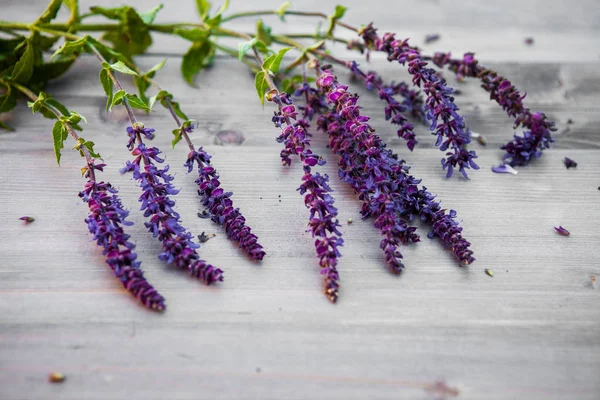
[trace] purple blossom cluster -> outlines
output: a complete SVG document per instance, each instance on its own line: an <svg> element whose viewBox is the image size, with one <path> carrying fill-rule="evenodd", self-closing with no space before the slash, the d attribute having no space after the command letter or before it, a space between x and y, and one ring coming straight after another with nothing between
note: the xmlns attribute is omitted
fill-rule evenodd
<svg viewBox="0 0 600 400"><path fill-rule="evenodd" d="M339 274L337 270L338 259L341 255L338 248L344 244L338 229L340 225L337 216L338 212L331 194L332 190L328 184L329 178L327 174L312 173L311 167L325 164L325 160L312 152L309 148L310 142L307 130L309 124L307 119L321 109L325 104L321 101L309 101L303 108L303 118L298 119L298 112L290 97L285 93L280 93L275 90L269 93L267 98L279 106L272 120L275 126L282 129L277 141L284 144L284 148L281 152L282 164L291 165L291 155L298 155L303 165L304 175L298 191L304 196L305 205L310 211L308 229L315 238L315 246L321 269L321 273L324 277L324 292L330 301L335 303L339 295ZM302 96L312 97L312 90L306 83L294 94Z"/></svg>
<svg viewBox="0 0 600 400"><path fill-rule="evenodd" d="M466 169L480 169L474 161L477 157L474 151L470 151L465 148L471 141L469 132L465 125L463 117L458 113L458 108L452 96L454 90L447 85L445 80L440 77L434 69L428 67L418 49L410 46L407 39L398 41L392 33L387 33L382 37L378 36L375 28L370 24L358 31L367 47L387 53L389 61L396 61L403 65L408 64L408 71L413 77L412 81L414 85L422 88L427 97L425 103L426 118L430 123L430 130L437 135L436 145L443 151L450 149L446 154L446 158L442 160L443 169L447 169L447 177L452 176L454 168L458 168L464 177L468 179Z"/></svg>
<svg viewBox="0 0 600 400"><path fill-rule="evenodd" d="M348 63L350 69L355 76L360 77L364 80L366 88L370 90L376 88L379 93L379 98L386 102L385 113L385 119L389 121L393 124L399 126L397 133L398 136L406 141L408 149L412 151L417 143L416 136L413 130L413 125L409 123L403 113L407 111L408 107L400 103L394 98L395 92L389 87L384 87L381 77L374 72L365 73L359 69L358 65L354 60Z"/></svg>
<svg viewBox="0 0 600 400"><path fill-rule="evenodd" d="M240 212L238 208L234 208L231 198L232 193L224 191L219 180L219 176L215 168L209 164L211 156L200 147L196 150L191 150L184 166L188 168L188 173L192 171L194 167L194 162L197 163L199 178L195 181L198 186L198 192L202 202L213 222L224 226L227 236L232 240L238 241L239 247L249 255L253 260L262 260L265 255L263 248L258 242L258 237L251 232L251 228L246 225L246 220Z"/></svg>
<svg viewBox="0 0 600 400"><path fill-rule="evenodd" d="M144 224L152 234L162 242L163 252L158 255L160 259L181 269L186 269L190 275L208 284L223 280L223 271L201 260L196 250L200 246L192 241L192 236L185 228L180 225L180 215L174 211L175 202L168 196L176 195L179 191L170 183L174 178L168 174L169 166L167 165L162 169L157 167L156 163L161 164L165 160L159 157L160 151L156 146L148 148L139 138L147 130L140 123L131 127L136 133L138 145L133 151L134 158L133 162L127 161L126 166L121 169L121 173L133 172L133 176L139 183L143 191L139 199L145 217L151 219Z"/></svg>
<svg viewBox="0 0 600 400"><path fill-rule="evenodd" d="M461 236L462 229L455 220L456 214L453 210L447 213L426 188L418 189L420 181L408 173L409 169L385 144L374 132L373 128L368 124L369 117L361 115L357 96L350 93L346 85L339 84L336 77L328 70L320 70L316 83L329 104L333 106L333 110L322 114L317 121L318 127L329 135L329 146L333 152L340 156L338 161L340 178L349 184L358 194L363 203L361 214L365 217L375 217L375 223L384 237L380 244L390 268L393 272L400 273L404 267L401 261L400 244L419 241L416 228L407 224L416 216L431 225L432 229L428 237L439 237L444 245L450 248L458 260L465 265L474 261L469 242Z"/></svg>
<svg viewBox="0 0 600 400"><path fill-rule="evenodd" d="M433 58L433 62L441 68L448 66L459 78L470 77L478 77L482 82L482 87L490 94L490 98L496 101L510 117L515 118L515 129L522 125L524 131L522 136L515 135L513 140L502 146L505 151L504 160L512 166L525 165L532 160L541 156L543 150L547 149L554 140L551 136L551 132L556 130L553 122L547 119L545 115L539 112L533 113L524 105L523 100L527 94L521 95L519 91L510 81L491 69L481 66L472 53L465 53L462 59L452 59L450 53L436 53Z"/></svg>
<svg viewBox="0 0 600 400"><path fill-rule="evenodd" d="M150 309L161 311L165 309L165 299L146 281L135 251L135 244L129 241L130 236L124 232L123 226L132 225L126 218L129 213L123 209L121 202L117 195L117 190L108 183L95 181L90 178L90 168L102 171L105 164L92 164L87 167L86 176L88 180L79 195L88 205L90 212L89 216L85 219L89 230L97 244L103 248L103 253L106 257L106 262L125 288L145 306Z"/></svg>

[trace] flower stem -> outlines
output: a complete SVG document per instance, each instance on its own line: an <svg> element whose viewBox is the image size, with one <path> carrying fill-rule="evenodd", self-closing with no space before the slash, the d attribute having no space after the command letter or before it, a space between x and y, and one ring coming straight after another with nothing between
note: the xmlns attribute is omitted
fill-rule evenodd
<svg viewBox="0 0 600 400"><path fill-rule="evenodd" d="M83 153L89 168L88 171L90 180L95 181L95 175L93 165L93 159L89 151L84 145L79 145L75 148L82 151ZM9 85L9 84L18 90L30 99L30 100L35 102L38 98L30 89L18 83L14 82L5 82L0 80L4 85ZM77 133L69 123L65 121L64 124L69 134L74 140L78 144L80 138ZM63 114L57 109L51 105L44 103L43 102L42 106L51 112L59 119Z"/></svg>

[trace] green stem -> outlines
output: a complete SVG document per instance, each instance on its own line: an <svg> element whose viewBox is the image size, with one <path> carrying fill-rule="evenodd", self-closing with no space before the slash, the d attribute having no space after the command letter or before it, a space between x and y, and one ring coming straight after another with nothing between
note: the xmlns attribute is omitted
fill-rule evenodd
<svg viewBox="0 0 600 400"><path fill-rule="evenodd" d="M243 12L232 14L222 19L222 23L236 19L247 17L256 16L279 15L279 13L275 10L264 10L262 11L255 11ZM317 17L325 19L329 19L328 15L321 12L314 12L292 11L287 11L287 9L283 15L290 15L312 17ZM344 23L340 21L336 21L336 24L354 32L358 32L358 29L354 27Z"/></svg>
<svg viewBox="0 0 600 400"><path fill-rule="evenodd" d="M10 85L12 86L28 97L31 101L35 102L39 97L27 87L15 82L5 82L0 80L4 85ZM93 165L93 159L88 149L84 146L78 144L77 149L83 152L85 158L89 168L89 174L90 180L95 181L95 175ZM68 132L77 144L80 138L76 131L73 128L70 123L63 121L64 126L66 127ZM60 120L60 117L64 115L57 109L51 105L44 103L42 106L51 112Z"/></svg>

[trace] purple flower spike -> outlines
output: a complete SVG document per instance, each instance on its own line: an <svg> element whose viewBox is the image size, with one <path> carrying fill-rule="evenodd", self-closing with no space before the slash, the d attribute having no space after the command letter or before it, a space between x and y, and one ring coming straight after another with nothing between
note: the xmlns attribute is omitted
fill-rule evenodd
<svg viewBox="0 0 600 400"><path fill-rule="evenodd" d="M563 161L567 169L572 168L576 168L578 164L573 160L567 157L565 157Z"/></svg>
<svg viewBox="0 0 600 400"><path fill-rule="evenodd" d="M223 271L201 260L196 250L200 246L192 241L192 236L185 228L180 225L180 215L174 211L175 202L169 196L176 195L179 191L170 183L174 178L168 174L169 166L167 165L161 170L155 163L159 164L165 161L159 157L160 151L157 147L147 148L143 143L139 143L132 153L135 157L133 162L128 161L125 167L121 169L121 174L132 170L134 179L138 181L143 192L139 199L145 217L150 219L145 224L149 231L162 242L163 250L158 257L168 264L172 264L180 269L186 269L190 275L202 281L208 285L214 282L223 280ZM141 135L145 129L139 124L135 129Z"/></svg>
<svg viewBox="0 0 600 400"><path fill-rule="evenodd" d="M316 90L305 84L294 93L298 96L304 95L307 100L306 104L302 109L302 118L292 123L297 118L298 114L290 97L285 93L280 93L273 89L266 97L279 107L273 119L275 126L281 128L281 134L276 140L284 145L281 155L283 165L291 165L291 156L298 156L303 164L304 175L300 186L297 190L304 196L305 206L310 210L309 231L315 239L315 246L321 269L321 273L324 277L324 293L332 303L336 303L339 296L339 274L337 270L337 264L341 254L338 248L343 245L337 217L338 212L331 194L332 190L328 184L328 176L317 173L313 174L311 168L317 165L325 165L325 160L312 152L309 148L310 144L309 135L306 130L309 125L308 119L316 112L320 112L326 109L326 103L316 95Z"/></svg>
<svg viewBox="0 0 600 400"><path fill-rule="evenodd" d="M366 87L370 90L376 88L379 92L379 98L387 103L385 110L385 120L391 120L391 123L400 127L396 134L405 140L407 145L408 149L412 151L417 143L416 136L413 130L413 125L409 123L407 118L402 114L409 109L394 98L395 93L391 88L383 86L382 78L372 71L366 74L359 69L357 62L353 61L348 63L350 69L355 75L364 79Z"/></svg>
<svg viewBox="0 0 600 400"><path fill-rule="evenodd" d="M454 90L446 85L446 81L439 76L434 69L428 67L418 49L410 46L407 39L403 40L396 40L394 34L386 33L382 38L378 36L375 28L371 24L360 29L359 33L367 46L386 53L389 61L396 61L403 65L408 64L408 71L413 77L413 84L422 88L427 97L425 104L426 117L430 124L430 129L437 137L436 145L442 151L450 150L442 161L443 169L447 170L447 178L453 174L454 169L458 169L464 177L468 179L466 169L480 169L474 161L477 156L474 151L469 151L465 148L471 141L469 130L466 128L463 117L458 113L459 108L455 104L452 95Z"/></svg>
<svg viewBox="0 0 600 400"><path fill-rule="evenodd" d="M561 226L557 227L559 228L555 227L554 228L555 230L559 235L564 236L570 236L570 232L566 229Z"/></svg>
<svg viewBox="0 0 600 400"><path fill-rule="evenodd" d="M220 186L219 176L214 167L210 165L210 156L200 146L197 151L191 151L184 166L188 168L188 174L194 167L194 162L197 162L199 177L196 181L198 188L198 193L202 199L202 203L210 215L212 220L219 225L223 225L229 238L239 243L239 247L249 255L253 260L262 260L265 255L263 248L258 242L258 237L251 232L251 228L246 225L246 221L240 212L238 208L233 208L233 203L230 198L232 194L231 192L225 192Z"/></svg>
<svg viewBox="0 0 600 400"><path fill-rule="evenodd" d="M130 236L124 233L123 226L133 224L125 220L129 212L124 210L120 200L116 195L117 190L107 183L88 180L79 195L88 205L90 212L89 216L85 220L91 233L99 246L103 247L103 253L106 257L106 262L125 288L145 306L150 309L162 311L166 308L163 297L146 281L135 251L135 245L128 240Z"/></svg>
<svg viewBox="0 0 600 400"><path fill-rule="evenodd" d="M496 101L510 117L515 118L515 129L522 125L524 131L522 136L515 135L513 141L509 142L501 147L506 153L504 158L509 161L511 166L526 165L532 160L541 156L543 150L547 149L554 140L551 136L551 132L556 130L554 122L548 120L543 113L533 113L522 103L527 94L521 95L519 91L511 82L494 71L480 65L474 57L474 53L465 53L462 59L452 59L450 53L436 53L433 58L433 62L441 68L447 65L451 71L455 72L458 78L475 77L481 80L483 88L490 93L490 98Z"/></svg>
<svg viewBox="0 0 600 400"><path fill-rule="evenodd" d="M419 237L415 232L417 228L409 226L406 220L411 220L416 216L433 226L429 237L439 237L445 246L450 248L462 264L469 264L474 261L469 242L462 237L462 229L454 220L456 213L452 211L448 213L440 207L439 202L433 201L435 197L424 188L418 189L419 180L408 174L409 169L383 142L368 123L369 117L360 115L357 95L349 94L347 86L339 84L332 73L326 70L320 71L316 83L329 103L334 106L334 110L320 116L317 123L320 130L328 133L330 150L339 155L339 177L350 185L358 194L363 203L361 214L365 217L374 216L376 225L385 237L380 244L385 254L387 263L393 272L400 273L404 267L401 261L402 256L398 250L400 244L419 241Z"/></svg>

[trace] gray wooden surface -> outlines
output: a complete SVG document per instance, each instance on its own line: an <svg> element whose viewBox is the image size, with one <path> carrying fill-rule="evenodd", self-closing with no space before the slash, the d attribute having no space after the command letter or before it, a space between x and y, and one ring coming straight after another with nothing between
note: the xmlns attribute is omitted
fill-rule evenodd
<svg viewBox="0 0 600 400"><path fill-rule="evenodd" d="M138 186L117 171L127 158L122 111L105 116L95 59L82 59L65 79L49 87L50 92L89 119L84 136L94 141L109 165L102 177L118 186L135 225L130 228L147 276L168 300L165 314L148 313L125 292L111 274L83 222L88 209L76 196L84 181L78 176L82 162L74 152L65 151L60 169L54 162L49 123L22 106L9 118L18 131L0 135L0 399L433 399L599 399L600 395L600 290L592 288L589 275L600 275L598 227L600 223L599 65L600 11L595 0L566 2L525 0L490 3L437 1L365 2L347 0L349 21L358 24L374 20L382 27L412 37L418 45L426 33L440 32L443 40L425 49L472 50L528 93L529 107L544 111L557 122L556 147L516 176L493 174L489 169L502 158L498 145L511 137L511 123L474 82L462 85L458 101L473 130L487 136L490 145L476 148L482 170L472 174L473 180L444 179L439 166L440 152L431 146L432 138L422 126L417 130L422 146L410 154L381 117L383 108L374 95L362 91L365 113L377 117L373 125L413 167L413 173L449 207L457 210L478 259L470 268L459 268L437 241L426 240L404 248L407 271L398 278L384 268L377 230L358 216L359 203L344 185L332 179L345 241L340 267L342 290L338 305L329 304L323 295L311 237L304 232L308 215L296 190L302 170L280 166L269 104L263 110L256 99L251 76L236 61L221 59L198 79L199 89L189 89L178 75L179 59L171 55L158 79L201 124L192 139L212 153L223 180L269 254L259 266L248 261L212 222L195 217L199 207L193 178L184 171L185 147L170 150L172 121L160 110L143 120L157 129L156 145L164 150L181 191L177 198L177 210L194 235L204 231L218 234L201 248L202 257L225 270L225 282L209 288L163 265L156 257L160 245L145 231L137 202ZM29 21L43 9L44 1L2 1L2 19ZM159 23L193 18L192 1L169 2L158 18ZM152 55L140 61L148 65L183 49L183 42L159 36ZM247 140L240 146L216 146L215 135L222 130L240 131ZM233 1L233 10L278 7L279 0ZM323 170L335 178L335 159L328 154L324 138L316 134L313 147L331 161ZM373 64L389 79L407 77L401 69L376 58ZM53 370L69 376L64 384L49 385L46 376ZM312 30L310 21L288 17L298 31ZM567 155L580 163L576 169L566 170L561 161ZM296 8L313 9L324 2L296 1ZM553 232L561 224L573 233L568 239ZM18 218L29 214L37 220L26 227ZM523 45L525 35L536 38L533 48ZM148 9L155 3L139 0L132 3ZM483 272L487 267L496 273L492 279ZM237 26L251 30L252 20Z"/></svg>

